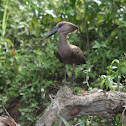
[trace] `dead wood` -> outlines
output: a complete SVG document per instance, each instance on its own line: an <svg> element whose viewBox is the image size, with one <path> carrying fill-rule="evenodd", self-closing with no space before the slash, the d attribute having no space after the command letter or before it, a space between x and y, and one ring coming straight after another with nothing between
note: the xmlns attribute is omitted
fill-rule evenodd
<svg viewBox="0 0 126 126"><path fill-rule="evenodd" d="M57 112L67 121L71 120L71 119L80 117L86 115L98 116L103 118L105 119L112 120L116 114L117 115L118 113L122 113L123 109L124 109L123 106L124 105L126 104L126 93L116 92L106 92L100 91L102 92L88 93L84 94L86 95L81 96L73 95L71 90L67 86L63 86L57 93L57 94L55 98L51 103L49 107L45 110L39 121L37 122L36 126L54 126L57 120L57 126L63 126L63 122L62 121L59 117L57 113Z"/></svg>
<svg viewBox="0 0 126 126"><path fill-rule="evenodd" d="M4 117L0 116L0 126L21 126L15 122L13 118L9 117Z"/></svg>

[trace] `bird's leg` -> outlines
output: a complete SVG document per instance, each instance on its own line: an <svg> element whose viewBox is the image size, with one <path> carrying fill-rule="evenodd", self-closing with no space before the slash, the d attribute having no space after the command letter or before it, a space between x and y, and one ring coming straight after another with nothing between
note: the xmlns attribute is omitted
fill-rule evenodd
<svg viewBox="0 0 126 126"><path fill-rule="evenodd" d="M64 65L64 75L65 81L64 79L64 84L66 87L66 72L65 63Z"/></svg>
<svg viewBox="0 0 126 126"><path fill-rule="evenodd" d="M74 82L75 78L75 70L74 72L75 68L75 64L73 64L73 92L75 95L75 80Z"/></svg>

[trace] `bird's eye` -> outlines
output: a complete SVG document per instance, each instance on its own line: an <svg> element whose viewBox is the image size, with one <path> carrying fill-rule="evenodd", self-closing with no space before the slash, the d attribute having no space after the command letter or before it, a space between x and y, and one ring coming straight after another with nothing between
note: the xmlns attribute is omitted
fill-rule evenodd
<svg viewBox="0 0 126 126"><path fill-rule="evenodd" d="M59 24L59 28L63 26L62 24Z"/></svg>

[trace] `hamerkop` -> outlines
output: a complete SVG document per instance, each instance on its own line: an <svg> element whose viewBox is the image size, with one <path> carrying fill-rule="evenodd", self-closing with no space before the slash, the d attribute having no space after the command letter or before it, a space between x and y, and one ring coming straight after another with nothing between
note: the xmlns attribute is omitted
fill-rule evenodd
<svg viewBox="0 0 126 126"><path fill-rule="evenodd" d="M57 56L62 63L64 63L64 70L65 78L65 82L64 82L66 86L66 77L65 64L68 64L73 65L73 90L75 95L74 84L75 72L74 74L75 65L85 64L86 63L85 58L82 51L77 46L69 44L67 40L67 38L68 34L73 32L77 30L78 28L77 26L69 22L62 21L64 22L59 22L55 27L46 37L47 38L56 33L59 33L60 35L59 42L59 46Z"/></svg>

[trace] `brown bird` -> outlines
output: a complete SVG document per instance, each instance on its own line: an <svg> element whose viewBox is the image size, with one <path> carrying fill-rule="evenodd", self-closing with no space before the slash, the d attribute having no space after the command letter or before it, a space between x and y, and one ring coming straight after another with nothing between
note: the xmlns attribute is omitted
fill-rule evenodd
<svg viewBox="0 0 126 126"><path fill-rule="evenodd" d="M74 84L75 72L74 74L75 65L85 64L86 63L84 54L83 53L81 50L81 49L74 45L69 44L67 40L67 38L68 34L73 32L77 30L78 28L77 26L69 22L68 22L62 21L64 22L59 22L55 27L46 37L47 38L56 33L59 33L60 35L59 42L59 46L57 56L62 63L64 63L64 67L65 81L65 86L66 84L66 75L65 64L68 64L73 65L73 88L75 94L74 86Z"/></svg>

